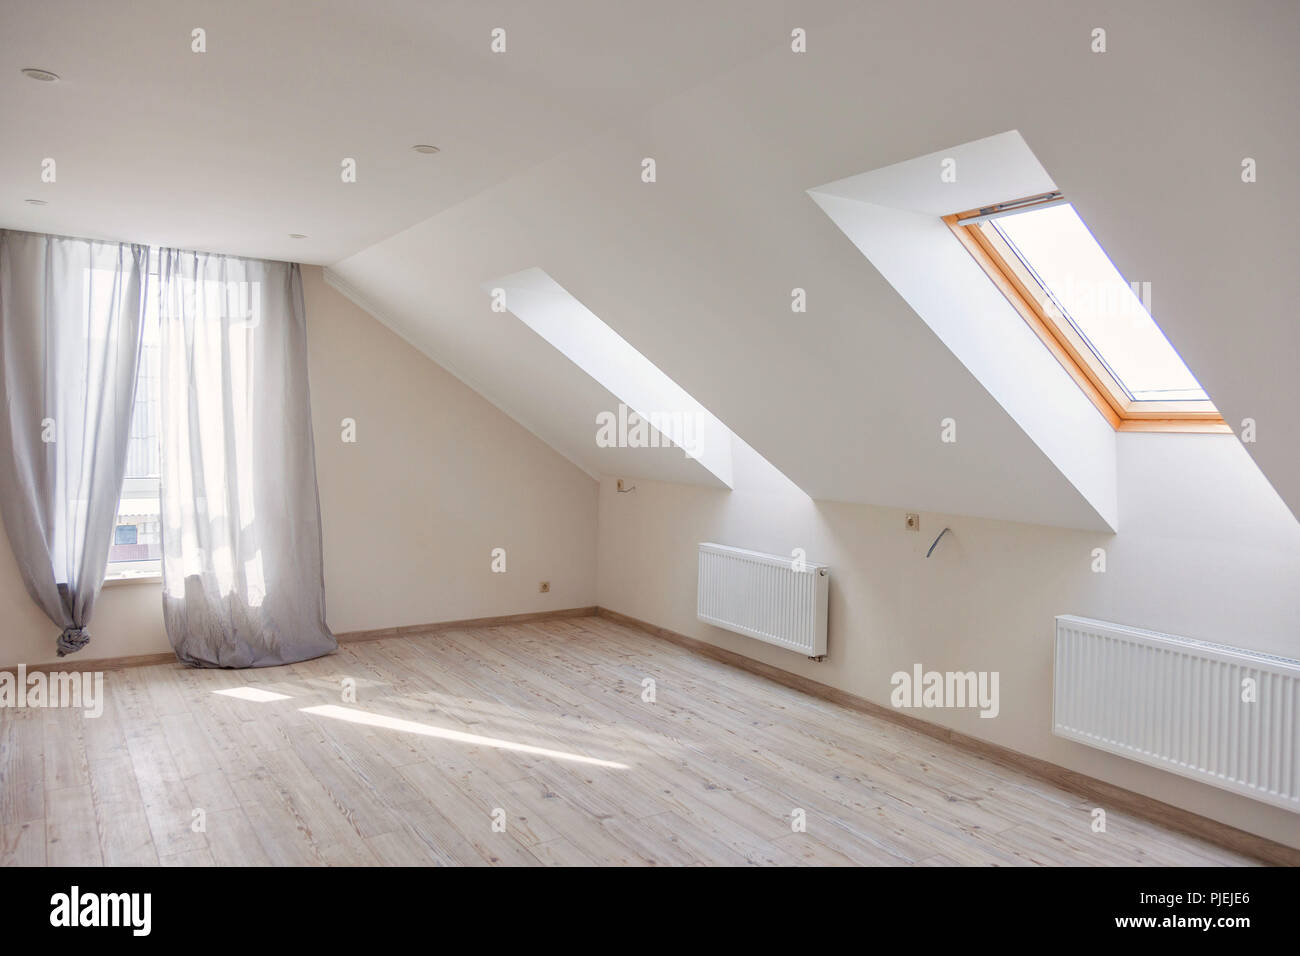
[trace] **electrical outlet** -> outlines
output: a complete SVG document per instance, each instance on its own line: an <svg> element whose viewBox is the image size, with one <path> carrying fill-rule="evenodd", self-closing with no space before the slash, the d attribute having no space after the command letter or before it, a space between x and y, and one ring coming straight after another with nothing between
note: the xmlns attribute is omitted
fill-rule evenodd
<svg viewBox="0 0 1300 956"><path fill-rule="evenodd" d="M539 583L539 593L549 593L550 589L550 581L543 581Z"/></svg>
<svg viewBox="0 0 1300 956"><path fill-rule="evenodd" d="M905 525L908 531L920 531L920 516L916 513L906 513L905 518Z"/></svg>

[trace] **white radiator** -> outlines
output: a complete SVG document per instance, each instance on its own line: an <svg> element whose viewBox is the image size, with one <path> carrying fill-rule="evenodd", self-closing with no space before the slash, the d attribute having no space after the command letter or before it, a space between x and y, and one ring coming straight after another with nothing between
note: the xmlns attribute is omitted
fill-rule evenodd
<svg viewBox="0 0 1300 956"><path fill-rule="evenodd" d="M1055 734L1300 813L1300 661L1072 616L1056 617L1053 724ZM1246 678L1255 681L1255 703L1243 701Z"/></svg>
<svg viewBox="0 0 1300 956"><path fill-rule="evenodd" d="M827 619L829 567L804 562L798 570L796 558L772 555L709 543L699 543L697 618L702 621L813 657L825 657L827 647Z"/></svg>

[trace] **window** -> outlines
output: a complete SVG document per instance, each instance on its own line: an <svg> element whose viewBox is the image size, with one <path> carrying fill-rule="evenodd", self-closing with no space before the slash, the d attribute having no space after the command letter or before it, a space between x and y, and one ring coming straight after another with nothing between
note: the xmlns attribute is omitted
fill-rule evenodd
<svg viewBox="0 0 1300 956"><path fill-rule="evenodd" d="M109 552L107 574L110 579L158 575L161 571L160 447L160 383L161 365L159 309L160 290L157 275L152 275L148 283L145 321L125 474L119 502L116 524Z"/></svg>
<svg viewBox="0 0 1300 956"><path fill-rule="evenodd" d="M1229 432L1212 402L1149 314L1149 286L1127 284L1071 205L1057 192L950 215L944 220L1107 419L1117 430Z"/></svg>

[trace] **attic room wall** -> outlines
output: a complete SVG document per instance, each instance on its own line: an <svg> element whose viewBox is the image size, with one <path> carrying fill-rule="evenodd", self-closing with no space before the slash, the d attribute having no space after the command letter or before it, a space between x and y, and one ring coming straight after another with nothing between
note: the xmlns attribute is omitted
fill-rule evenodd
<svg viewBox="0 0 1300 956"><path fill-rule="evenodd" d="M1070 613L1300 658L1295 620L1300 619L1300 527L1233 436L1120 433L1118 437L1120 533L1113 535L923 512L921 533L906 532L901 509L812 501L741 441L734 450L736 485L732 492L637 480L635 493L617 494L612 479L602 482L600 499L598 597L600 605L890 706L890 675L920 662L926 670L999 671L1001 714L990 720L971 710L908 710L910 714L1116 784L1293 846L1300 846L1300 831L1294 814L1055 737L1050 732L1054 616ZM828 661L820 662L696 621L696 545L703 540L787 556L798 546L810 562L831 564ZM1093 573L1093 548L1106 548L1106 572ZM927 561L925 551L944 526L953 528ZM1090 838L1088 806L1080 809L1080 833ZM674 690L660 679L658 699L670 703Z"/></svg>
<svg viewBox="0 0 1300 956"><path fill-rule="evenodd" d="M340 632L593 605L597 483L324 282L320 267L302 268L309 329L309 356L319 489L323 523L328 623ZM104 588L91 623L92 643L74 658L76 662L170 651L162 623L160 584L133 582ZM0 666L53 662L56 630L27 596L6 538L0 548ZM494 547L506 548L507 573L492 573L489 560ZM342 419L356 420L356 443L342 442ZM538 593L540 580L550 581L550 593Z"/></svg>

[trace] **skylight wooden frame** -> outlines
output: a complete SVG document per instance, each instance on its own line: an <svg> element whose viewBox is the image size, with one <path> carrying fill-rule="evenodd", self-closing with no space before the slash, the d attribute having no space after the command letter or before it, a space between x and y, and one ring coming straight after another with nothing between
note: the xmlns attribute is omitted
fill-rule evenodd
<svg viewBox="0 0 1300 956"><path fill-rule="evenodd" d="M1131 399L1124 388L1046 293L989 220L960 226L958 220L978 215L983 210L975 209L943 217L943 221L1104 417L1118 431L1232 433L1210 401L1139 401Z"/></svg>

